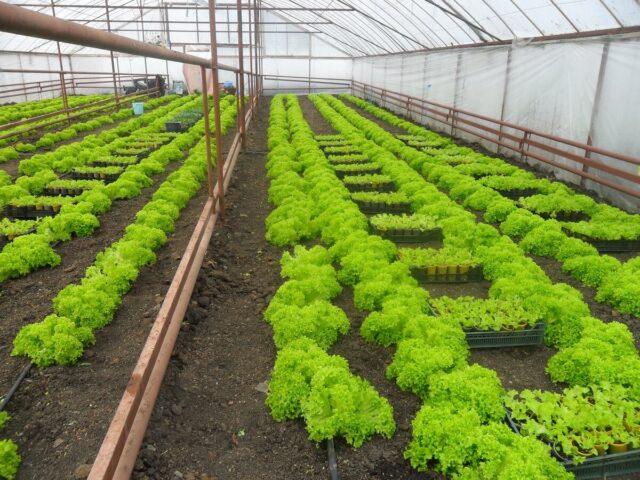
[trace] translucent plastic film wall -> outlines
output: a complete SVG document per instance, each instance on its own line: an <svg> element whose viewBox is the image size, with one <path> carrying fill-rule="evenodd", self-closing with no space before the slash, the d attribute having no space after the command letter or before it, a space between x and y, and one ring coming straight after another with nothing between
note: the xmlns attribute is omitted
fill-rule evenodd
<svg viewBox="0 0 640 480"><path fill-rule="evenodd" d="M514 41L511 45L447 50L434 52L359 58L354 60L353 78L357 81L476 113L568 139L640 158L640 136L636 133L640 120L640 35L625 36L597 37L551 42L534 42ZM622 206L637 210L640 204L638 199L587 179L585 185ZM534 160L526 160L544 169L553 169L558 178L578 184L581 177ZM638 166L593 154L592 158L638 175ZM480 144L494 153L497 145L457 129L455 136ZM435 129L443 130L443 124L423 116L414 115L414 119ZM564 158L548 156L560 164L580 169L582 164ZM605 172L593 170L600 178L612 178ZM585 150L576 148L574 153L583 156ZM615 178L630 186L638 187L631 182ZM502 147L498 153L509 155Z"/></svg>

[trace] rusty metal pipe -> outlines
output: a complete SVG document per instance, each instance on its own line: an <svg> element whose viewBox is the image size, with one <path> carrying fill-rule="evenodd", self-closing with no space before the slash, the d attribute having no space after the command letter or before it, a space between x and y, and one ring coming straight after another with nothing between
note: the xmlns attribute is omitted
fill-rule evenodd
<svg viewBox="0 0 640 480"><path fill-rule="evenodd" d="M208 89L206 75L206 70L204 66L201 66L202 95L204 119L206 153L207 169L208 189L209 195L212 199L214 196L214 181L211 148L211 136L209 112L208 97Z"/></svg>
<svg viewBox="0 0 640 480"><path fill-rule="evenodd" d="M66 21L0 1L0 31L22 35L29 36L118 52L207 67L211 65L211 60L167 49L82 25ZM216 64L216 68L231 71L238 71L235 67Z"/></svg>
<svg viewBox="0 0 640 480"><path fill-rule="evenodd" d="M214 110L215 132L216 158L217 184L218 188L217 195L219 199L219 213L224 217L225 204L224 199L223 164L222 143L221 124L220 99L218 69L217 44L215 19L216 11L216 4L215 0L209 0L209 15L210 27L212 79Z"/></svg>

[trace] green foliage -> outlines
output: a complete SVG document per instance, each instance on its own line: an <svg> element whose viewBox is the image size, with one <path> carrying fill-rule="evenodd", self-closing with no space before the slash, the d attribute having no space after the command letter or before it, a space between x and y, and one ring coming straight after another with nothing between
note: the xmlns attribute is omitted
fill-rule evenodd
<svg viewBox="0 0 640 480"><path fill-rule="evenodd" d="M16 444L10 440L0 440L0 478L8 480L13 480L17 473L21 461L21 457L18 453L18 449Z"/></svg>
<svg viewBox="0 0 640 480"><path fill-rule="evenodd" d="M459 352L447 346L430 346L426 341L416 338L410 338L399 342L392 362L388 367L386 373L388 379L394 380L402 390L407 390L423 398L427 398L431 379L437 374L447 372L463 366L465 359Z"/></svg>
<svg viewBox="0 0 640 480"><path fill-rule="evenodd" d="M438 228L436 220L433 216L425 214L416 214L408 215L404 214L400 215L386 214L379 214L371 217L370 220L371 225L378 230L382 231L403 230L416 230L422 232L430 231Z"/></svg>
<svg viewBox="0 0 640 480"><path fill-rule="evenodd" d="M446 246L440 249L426 248L401 248L398 252L400 261L412 267L426 268L430 266L466 266L471 267L476 266L478 262L468 249L460 248L452 246Z"/></svg>
<svg viewBox="0 0 640 480"><path fill-rule="evenodd" d="M515 330L534 326L541 319L537 312L525 309L522 301L518 299L501 300L495 299L480 299L468 296L453 298L443 296L430 300L431 304L442 317L444 321L458 323L463 329L492 330L498 331L503 330Z"/></svg>
<svg viewBox="0 0 640 480"><path fill-rule="evenodd" d="M635 401L629 397L629 391L622 387L605 383L597 387L576 387L565 389L562 393L546 392L525 390L519 393L511 391L504 401L513 419L520 427L522 434L533 438L543 438L555 444L559 453L577 463L582 463L586 456L594 456L605 452L612 443L631 443L632 448L640 446L640 435L633 432L640 419L637 414Z"/></svg>
<svg viewBox="0 0 640 480"><path fill-rule="evenodd" d="M435 376L430 380L429 404L449 405L454 409L458 411L470 410L476 412L483 422L493 421L498 422L502 421L505 414L503 402L504 390L496 372L475 364Z"/></svg>
<svg viewBox="0 0 640 480"><path fill-rule="evenodd" d="M30 357L34 364L43 367L51 365L55 363L65 365L73 364L81 357L84 346L93 344L95 340L90 328L83 326L77 326L72 319L56 315L49 315L41 322L28 325L22 328L14 340L12 355L26 355Z"/></svg>

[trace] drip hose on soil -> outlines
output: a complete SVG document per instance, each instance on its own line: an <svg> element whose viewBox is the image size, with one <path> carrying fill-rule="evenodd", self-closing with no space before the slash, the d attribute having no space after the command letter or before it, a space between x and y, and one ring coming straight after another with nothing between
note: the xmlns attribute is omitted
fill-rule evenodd
<svg viewBox="0 0 640 480"><path fill-rule="evenodd" d="M327 445L329 468L331 480L340 480L337 468L337 461L336 456L333 439L327 440Z"/></svg>
<svg viewBox="0 0 640 480"><path fill-rule="evenodd" d="M22 382L30 370L34 363L29 362L21 372L20 374L0 403L0 411L3 411L10 400L15 393Z"/></svg>

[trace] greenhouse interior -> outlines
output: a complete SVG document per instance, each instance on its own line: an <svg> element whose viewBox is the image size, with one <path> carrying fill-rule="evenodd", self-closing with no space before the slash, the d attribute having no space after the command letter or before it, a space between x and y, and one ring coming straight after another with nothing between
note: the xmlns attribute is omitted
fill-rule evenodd
<svg viewBox="0 0 640 480"><path fill-rule="evenodd" d="M0 479L181 480L501 480L640 479L640 2L631 0L11 0L0 5Z"/></svg>

